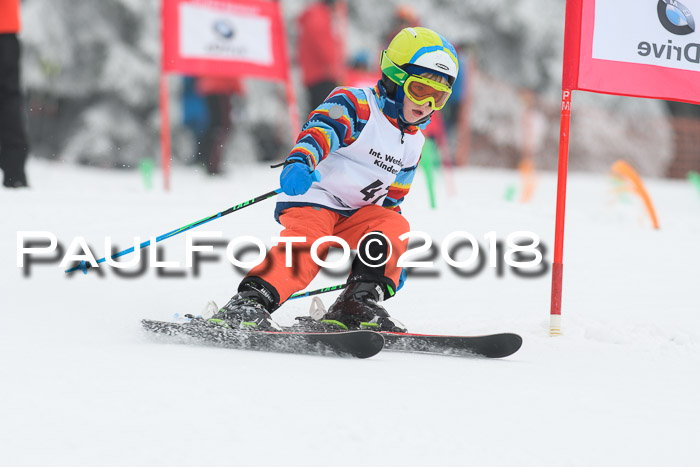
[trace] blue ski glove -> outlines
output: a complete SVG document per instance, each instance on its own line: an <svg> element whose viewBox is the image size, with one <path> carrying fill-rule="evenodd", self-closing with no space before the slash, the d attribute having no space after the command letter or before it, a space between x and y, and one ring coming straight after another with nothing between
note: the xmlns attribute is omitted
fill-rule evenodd
<svg viewBox="0 0 700 467"><path fill-rule="evenodd" d="M402 271L399 279L399 283L397 289L397 293L402 288L407 278L407 270L405 267L401 269L403 270Z"/></svg>
<svg viewBox="0 0 700 467"><path fill-rule="evenodd" d="M293 196L303 194L307 192L314 181L319 182L321 179L320 173L308 167L302 158L293 156L287 160L287 164L284 168L280 177L280 185L283 192L288 195Z"/></svg>

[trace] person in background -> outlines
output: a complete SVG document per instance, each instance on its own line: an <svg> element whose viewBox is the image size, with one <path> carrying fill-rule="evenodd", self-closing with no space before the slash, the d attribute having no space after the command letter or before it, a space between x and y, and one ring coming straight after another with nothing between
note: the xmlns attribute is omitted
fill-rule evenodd
<svg viewBox="0 0 700 467"><path fill-rule="evenodd" d="M392 17L389 22L389 28L386 35L383 38L383 43L387 44L403 29L414 26L419 26L420 22L417 14L415 10L411 5L400 4L395 7Z"/></svg>
<svg viewBox="0 0 700 467"><path fill-rule="evenodd" d="M182 109L183 123L192 133L197 144L196 153L192 156L192 160L188 160L188 163L199 163L199 142L201 141L209 126L209 119L208 110L205 98L197 93L196 86L197 81L195 77L186 75L183 79L182 98Z"/></svg>
<svg viewBox="0 0 700 467"><path fill-rule="evenodd" d="M301 14L298 21L297 59L301 69L303 86L307 89L308 106L309 110L315 109L333 90L337 86L342 70L342 45L339 40L336 28L334 27L333 8L336 1L330 0L312 2Z"/></svg>
<svg viewBox="0 0 700 467"><path fill-rule="evenodd" d="M243 93L243 86L240 78L224 77L187 77L184 82L183 103L184 124L191 129L197 142L194 162L200 165L212 176L221 173L226 141L233 128L232 113L233 108L232 97Z"/></svg>
<svg viewBox="0 0 700 467"><path fill-rule="evenodd" d="M239 78L225 77L199 77L195 86L197 93L203 96L206 100L209 118L209 125L199 145L199 160L210 175L215 175L221 173L225 144L233 128L232 113L233 109L232 100L233 96L240 96L243 92L243 84Z"/></svg>
<svg viewBox="0 0 700 467"><path fill-rule="evenodd" d="M19 0L0 0L0 167L3 172L3 186L11 188L28 187L25 167L28 151L28 144L22 108L22 98L20 90L20 47L18 36L20 29L20 9Z"/></svg>
<svg viewBox="0 0 700 467"><path fill-rule="evenodd" d="M345 67L343 81L344 85L351 87L363 88L366 87L373 87L381 73L376 69L370 68L369 59L369 54L363 50L354 54L350 62L348 67Z"/></svg>

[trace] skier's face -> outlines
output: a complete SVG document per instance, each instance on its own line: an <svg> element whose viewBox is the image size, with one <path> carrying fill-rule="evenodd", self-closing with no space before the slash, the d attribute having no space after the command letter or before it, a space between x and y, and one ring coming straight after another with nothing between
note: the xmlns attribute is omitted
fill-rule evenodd
<svg viewBox="0 0 700 467"><path fill-rule="evenodd" d="M414 123L418 121L428 115L433 110L430 102L426 102L421 105L415 103L406 96L404 96L403 109L404 120L408 123Z"/></svg>

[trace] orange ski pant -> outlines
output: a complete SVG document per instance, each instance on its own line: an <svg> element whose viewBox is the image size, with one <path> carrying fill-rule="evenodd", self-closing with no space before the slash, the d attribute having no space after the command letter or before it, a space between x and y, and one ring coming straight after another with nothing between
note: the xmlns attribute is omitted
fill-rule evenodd
<svg viewBox="0 0 700 467"><path fill-rule="evenodd" d="M384 282L389 284L395 291L401 274L401 268L397 266L398 259L407 249L408 239L400 240L399 237L410 230L409 224L405 217L395 211L375 205L371 205L359 209L355 213L348 217L327 209L307 206L288 208L279 217L280 222L284 227L280 237L306 237L306 242L294 242L291 247L292 251L292 267L286 267L286 246L283 242L273 246L262 262L248 273L247 278L259 277L275 288L280 296L280 304L287 300L290 295L306 288L322 268L313 259L310 252L312 244L318 239L325 236L337 236L346 241L351 249L356 249L363 236L371 232L381 232L391 243L391 254L385 265L375 269L377 274L383 276ZM317 251L318 259L325 260L331 246L338 243L330 241L319 245Z"/></svg>

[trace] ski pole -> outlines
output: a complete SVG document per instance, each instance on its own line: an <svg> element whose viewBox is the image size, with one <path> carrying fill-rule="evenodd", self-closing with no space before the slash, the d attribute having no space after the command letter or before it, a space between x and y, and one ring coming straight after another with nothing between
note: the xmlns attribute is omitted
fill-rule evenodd
<svg viewBox="0 0 700 467"><path fill-rule="evenodd" d="M202 219L179 228L157 237L154 243L167 239L181 233L239 210L275 196L281 192L281 188L274 190L229 208L226 210ZM85 261L81 261L79 265L65 271L65 273L70 273L76 270L80 270L87 275L87 269L93 266ZM114 259L134 251L134 246L110 256ZM151 241L149 240L140 244L139 248L142 249L151 245ZM107 258L100 258L96 263L103 263Z"/></svg>
<svg viewBox="0 0 700 467"><path fill-rule="evenodd" d="M338 285L332 286L315 290L305 292L301 292L297 293L291 295L288 299L289 300L306 297L316 295L333 291L340 290L345 288L347 284L340 284Z"/></svg>

